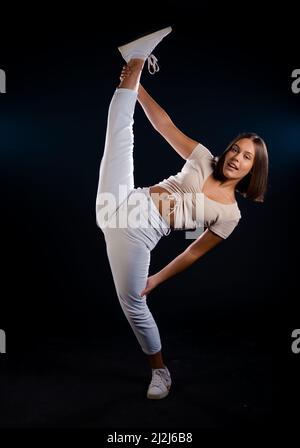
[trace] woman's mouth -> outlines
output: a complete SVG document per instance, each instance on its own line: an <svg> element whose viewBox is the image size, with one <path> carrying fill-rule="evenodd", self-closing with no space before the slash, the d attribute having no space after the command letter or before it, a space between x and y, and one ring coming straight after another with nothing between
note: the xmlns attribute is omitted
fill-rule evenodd
<svg viewBox="0 0 300 448"><path fill-rule="evenodd" d="M232 162L228 162L227 165L229 168L236 170L238 170L237 166Z"/></svg>

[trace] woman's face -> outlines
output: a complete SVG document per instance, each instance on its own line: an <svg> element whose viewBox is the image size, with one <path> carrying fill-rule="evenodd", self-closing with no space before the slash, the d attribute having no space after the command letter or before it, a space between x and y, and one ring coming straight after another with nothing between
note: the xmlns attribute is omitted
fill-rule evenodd
<svg viewBox="0 0 300 448"><path fill-rule="evenodd" d="M252 167L254 162L255 154L255 148L254 144L252 140L248 138L242 138L235 143L226 153L223 168L223 173L226 178L231 179L241 179L248 174Z"/></svg>

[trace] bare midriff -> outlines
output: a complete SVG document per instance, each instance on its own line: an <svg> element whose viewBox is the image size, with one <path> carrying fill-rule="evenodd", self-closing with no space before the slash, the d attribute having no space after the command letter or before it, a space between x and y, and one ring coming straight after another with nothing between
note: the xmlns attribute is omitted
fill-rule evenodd
<svg viewBox="0 0 300 448"><path fill-rule="evenodd" d="M149 188L149 192L154 203L158 210L160 214L169 226L174 230L174 214L169 212L174 209L176 200L168 197L173 194L169 192L164 188L158 185L154 185Z"/></svg>

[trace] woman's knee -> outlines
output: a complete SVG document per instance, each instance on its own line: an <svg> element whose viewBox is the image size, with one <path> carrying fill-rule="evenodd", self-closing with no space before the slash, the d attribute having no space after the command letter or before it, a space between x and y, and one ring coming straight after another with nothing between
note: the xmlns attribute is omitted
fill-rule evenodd
<svg viewBox="0 0 300 448"><path fill-rule="evenodd" d="M133 320L147 318L149 315L149 309L147 305L146 300L136 293L134 298L131 294L121 293L119 291L118 296L119 300L122 307L127 316Z"/></svg>

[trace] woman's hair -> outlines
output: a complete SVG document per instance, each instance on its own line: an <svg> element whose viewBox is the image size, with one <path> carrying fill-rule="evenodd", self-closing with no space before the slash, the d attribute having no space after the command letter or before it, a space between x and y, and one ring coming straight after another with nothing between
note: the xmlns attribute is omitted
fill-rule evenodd
<svg viewBox="0 0 300 448"><path fill-rule="evenodd" d="M236 186L236 190L244 197L257 202L263 202L266 193L268 174L268 154L266 145L263 139L254 133L245 133L240 134L231 141L220 157L215 157L213 164L214 168L214 177L220 180L225 180L225 177L223 173L223 169L225 157L226 154L235 143L241 139L246 138L250 139L254 143L255 149L255 154L253 166L248 174L242 178Z"/></svg>

